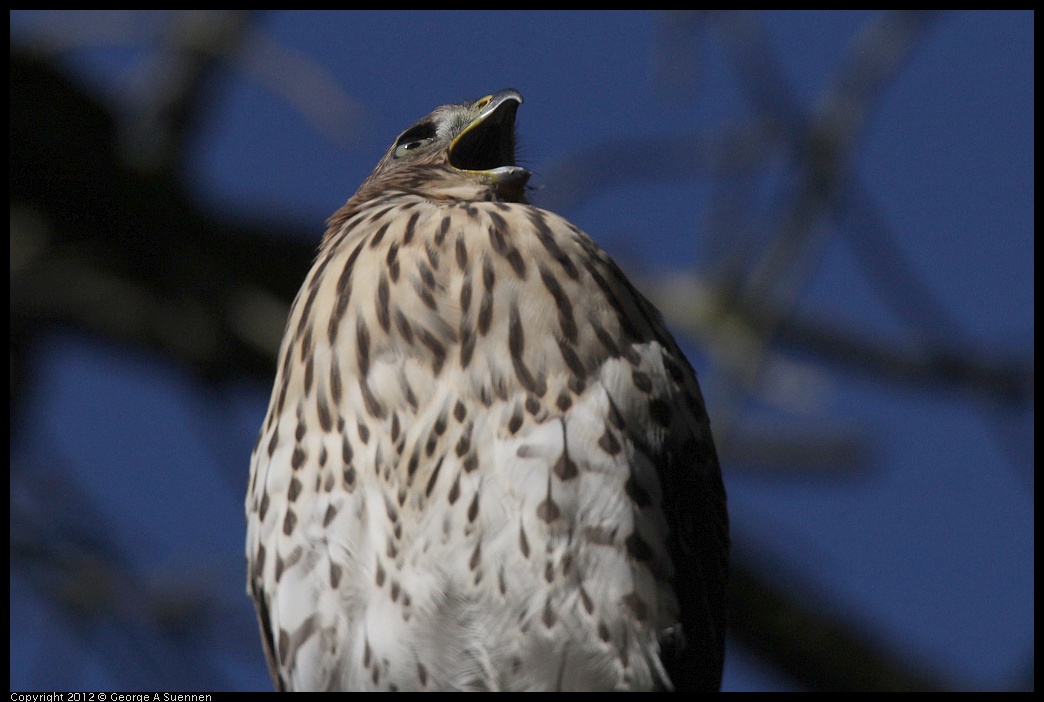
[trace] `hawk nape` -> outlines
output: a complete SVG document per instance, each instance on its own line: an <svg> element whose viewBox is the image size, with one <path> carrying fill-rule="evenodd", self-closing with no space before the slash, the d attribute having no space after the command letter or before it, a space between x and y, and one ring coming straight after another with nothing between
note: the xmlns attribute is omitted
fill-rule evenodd
<svg viewBox="0 0 1044 702"><path fill-rule="evenodd" d="M253 453L247 505L248 586L256 604L269 666L279 689L481 690L716 689L720 684L724 648L728 541L725 495L707 416L694 372L655 310L589 236L562 218L525 202L528 172L514 163L514 119L522 98L516 90L504 90L474 102L441 107L402 133L355 195L331 218L317 258L289 314L270 406Z"/></svg>

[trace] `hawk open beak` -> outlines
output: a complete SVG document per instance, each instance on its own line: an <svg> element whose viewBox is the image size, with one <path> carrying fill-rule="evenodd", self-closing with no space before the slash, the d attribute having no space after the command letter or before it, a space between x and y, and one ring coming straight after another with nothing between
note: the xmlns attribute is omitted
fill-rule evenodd
<svg viewBox="0 0 1044 702"><path fill-rule="evenodd" d="M454 139L449 148L449 162L455 168L480 174L496 185L521 190L531 175L529 171L515 164L515 119L518 107L523 101L521 94L515 89L506 89L476 101L475 107L481 111L466 128Z"/></svg>

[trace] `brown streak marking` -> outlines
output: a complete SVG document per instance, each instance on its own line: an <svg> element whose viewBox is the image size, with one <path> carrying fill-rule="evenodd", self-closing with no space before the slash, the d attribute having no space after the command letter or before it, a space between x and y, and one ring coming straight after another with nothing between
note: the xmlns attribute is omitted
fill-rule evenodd
<svg viewBox="0 0 1044 702"><path fill-rule="evenodd" d="M377 293L377 317L380 324L385 333L390 332L390 291L387 277L382 274L379 281Z"/></svg>

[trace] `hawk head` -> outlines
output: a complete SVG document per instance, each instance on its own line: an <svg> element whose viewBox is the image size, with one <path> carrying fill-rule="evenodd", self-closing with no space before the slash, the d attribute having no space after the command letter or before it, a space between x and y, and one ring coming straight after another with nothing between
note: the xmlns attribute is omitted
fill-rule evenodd
<svg viewBox="0 0 1044 702"><path fill-rule="evenodd" d="M472 102L442 106L401 133L374 170L345 207L353 209L390 190L404 190L437 199L525 201L525 186L531 173L515 164L515 116L523 97L516 89L505 89Z"/></svg>

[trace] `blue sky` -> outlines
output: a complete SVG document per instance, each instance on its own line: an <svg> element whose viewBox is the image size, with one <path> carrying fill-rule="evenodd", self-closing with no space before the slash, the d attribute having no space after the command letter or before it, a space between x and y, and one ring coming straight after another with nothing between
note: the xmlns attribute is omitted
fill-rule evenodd
<svg viewBox="0 0 1044 702"><path fill-rule="evenodd" d="M320 239L326 217L347 200L399 131L435 107L514 86L526 97L518 121L521 161L535 172L536 203L566 203L561 211L643 280L681 271L712 271L729 245L708 234L716 191L705 169L648 182L621 181L577 202L555 193L557 167L579 152L641 136L683 150L698 136L749 123L757 114L713 25L687 58L693 77L666 87L656 61L661 16L647 13L542 12L272 12L261 15L254 39L223 77L212 111L191 144L185 185L201 206L226 217L293 222ZM873 448L865 469L815 477L724 465L737 557L810 605L832 611L910 664L962 688L999 689L1026 683L1033 657L1033 407L1002 408L971 392L913 387L821 363L809 353L776 350L769 359L762 388L741 406L738 428L788 434L857 434ZM983 12L939 16L876 102L851 160L851 175L890 228L902 255L951 321L926 308L895 313L874 273L860 263L861 231L820 222L821 246L794 291L793 310L884 341L912 346L927 337L987 357L1033 360L1033 312L1033 13ZM144 581L154 586L182 587L185 576L220 601L232 632L216 634L191 672L168 671L160 687L220 685L264 689L269 685L243 580L241 505L251 447L266 409L269 387L246 382L214 390L171 362L57 332L41 347L36 385L28 402L26 437L12 449L12 460L57 464L70 490L86 495ZM162 659L162 645L129 641L120 625L77 632L12 572L12 688L125 689L150 686L145 660ZM879 14L775 12L755 15L798 103L812 114L848 62L860 59L853 42ZM79 48L60 54L77 76L126 114L148 97L155 44L132 31L115 46L98 46L85 22ZM734 645L726 664L725 689L790 689L792 684ZM750 224L772 231L773 204L786 194L787 163L781 159L756 177ZM683 339L703 381L712 420L728 386L705 339ZM32 41L68 26L70 16L13 13L12 41ZM297 70L319 68L325 83L292 78ZM63 659L57 682L42 672ZM343 118L323 131L316 119ZM288 72L272 79L273 64Z"/></svg>

